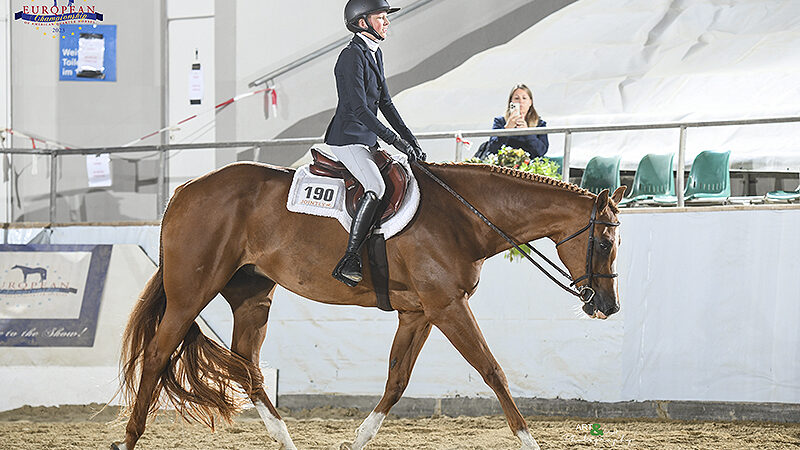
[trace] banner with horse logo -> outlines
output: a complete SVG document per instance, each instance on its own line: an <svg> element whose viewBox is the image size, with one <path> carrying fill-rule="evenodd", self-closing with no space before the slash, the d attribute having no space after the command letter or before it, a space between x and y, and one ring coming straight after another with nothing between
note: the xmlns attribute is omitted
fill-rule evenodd
<svg viewBox="0 0 800 450"><path fill-rule="evenodd" d="M93 347L101 296L105 283L112 246L108 245L0 245L0 346L69 347Z"/></svg>

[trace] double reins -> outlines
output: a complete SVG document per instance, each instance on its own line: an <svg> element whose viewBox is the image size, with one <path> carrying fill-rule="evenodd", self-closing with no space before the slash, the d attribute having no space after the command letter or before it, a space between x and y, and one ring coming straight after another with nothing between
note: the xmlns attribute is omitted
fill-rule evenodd
<svg viewBox="0 0 800 450"><path fill-rule="evenodd" d="M584 303L588 303L593 299L595 292L591 285L594 277L614 278L618 274L601 274L593 273L592 268L594 234L595 224L601 224L609 226L618 226L619 223L596 221L597 203L593 205L592 211L589 223L580 230L555 244L558 246L578 236L587 230L591 230L587 253L586 274L575 280L564 270L531 245L527 246L570 282L569 286L559 280L543 266L532 258L515 240L496 226L483 214L447 184L421 164L415 161L416 166L468 208L496 233L509 243L537 268L551 280L567 292L581 299ZM580 287L575 284L585 279L589 281ZM588 292L588 297L583 295Z"/></svg>

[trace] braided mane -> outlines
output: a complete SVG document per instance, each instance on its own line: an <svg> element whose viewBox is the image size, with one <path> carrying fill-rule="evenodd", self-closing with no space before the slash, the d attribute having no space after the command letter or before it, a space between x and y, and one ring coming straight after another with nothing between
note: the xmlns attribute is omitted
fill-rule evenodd
<svg viewBox="0 0 800 450"><path fill-rule="evenodd" d="M486 164L464 163L427 163L430 165L445 167L449 166L454 167L473 167L492 172L496 172L505 175L518 178L530 180L539 183L551 185L568 191L587 196L596 197L593 193L574 184L566 182L562 180L533 173L518 170L510 168Z"/></svg>
<svg viewBox="0 0 800 450"><path fill-rule="evenodd" d="M453 162L448 163L426 163L429 165L443 167L473 167L477 169L494 172L513 177L529 180L538 183L550 185L570 192L595 198L597 195L577 185L558 179L506 167L484 164ZM608 205L615 214L619 213L619 207L611 200Z"/></svg>

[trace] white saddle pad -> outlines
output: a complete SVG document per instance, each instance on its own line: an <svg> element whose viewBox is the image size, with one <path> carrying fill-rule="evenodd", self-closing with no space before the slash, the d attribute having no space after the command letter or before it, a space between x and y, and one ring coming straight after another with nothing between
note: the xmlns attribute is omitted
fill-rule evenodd
<svg viewBox="0 0 800 450"><path fill-rule="evenodd" d="M349 232L352 220L346 210L345 203L345 189L344 180L314 175L309 171L309 163L297 168L292 182L287 201L287 210L294 212L324 217L336 218L345 229ZM401 163L405 168L409 177L407 193L397 213L381 225L380 229L386 240L402 230L413 218L417 210L420 199L419 188L408 163L406 155L400 155L392 155L393 159ZM326 153L325 155L335 160L332 156Z"/></svg>

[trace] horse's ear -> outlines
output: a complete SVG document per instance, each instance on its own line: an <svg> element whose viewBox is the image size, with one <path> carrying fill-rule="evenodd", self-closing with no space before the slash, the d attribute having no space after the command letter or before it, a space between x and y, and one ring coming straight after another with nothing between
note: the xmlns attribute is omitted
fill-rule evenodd
<svg viewBox="0 0 800 450"><path fill-rule="evenodd" d="M601 211L607 207L609 199L609 190L607 189L603 189L598 195L596 200L597 208L598 211Z"/></svg>
<svg viewBox="0 0 800 450"><path fill-rule="evenodd" d="M626 190L626 186L622 186L618 187L611 196L611 197L615 204L619 204L620 200L621 201Z"/></svg>

